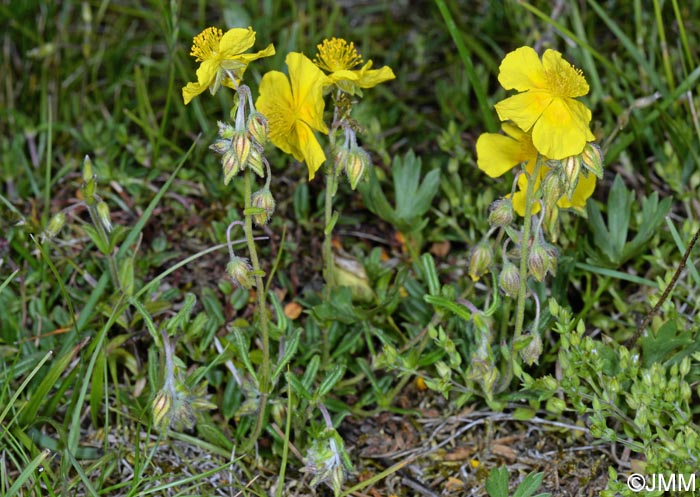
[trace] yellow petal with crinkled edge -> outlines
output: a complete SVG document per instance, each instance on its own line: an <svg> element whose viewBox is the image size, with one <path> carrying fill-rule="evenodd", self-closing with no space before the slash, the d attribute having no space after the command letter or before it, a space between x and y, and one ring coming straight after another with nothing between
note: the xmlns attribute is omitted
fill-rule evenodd
<svg viewBox="0 0 700 497"><path fill-rule="evenodd" d="M485 133L480 135L476 144L477 158L477 164L479 168L492 178L501 176L521 162L522 162L520 143L512 138L496 133Z"/></svg>
<svg viewBox="0 0 700 497"><path fill-rule="evenodd" d="M499 68L499 74L498 79L501 85L507 90L514 89L521 92L533 89L541 89L546 88L547 80L543 65L534 49L530 47L527 46L516 49L505 56Z"/></svg>

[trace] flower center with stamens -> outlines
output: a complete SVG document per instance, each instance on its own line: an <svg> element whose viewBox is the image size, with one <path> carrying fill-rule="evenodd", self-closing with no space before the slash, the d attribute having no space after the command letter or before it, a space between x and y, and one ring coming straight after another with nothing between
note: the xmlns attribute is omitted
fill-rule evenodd
<svg viewBox="0 0 700 497"><path fill-rule="evenodd" d="M196 62L201 62L205 60L211 59L216 55L220 41L223 36L222 30L214 27L208 27L193 39L193 45L191 49L190 55L195 57Z"/></svg>
<svg viewBox="0 0 700 497"><path fill-rule="evenodd" d="M350 69L363 62L362 56L356 50L353 42L348 43L345 39L332 38L331 40L324 40L322 44L317 45L318 51L314 61L317 66L329 72L333 72Z"/></svg>

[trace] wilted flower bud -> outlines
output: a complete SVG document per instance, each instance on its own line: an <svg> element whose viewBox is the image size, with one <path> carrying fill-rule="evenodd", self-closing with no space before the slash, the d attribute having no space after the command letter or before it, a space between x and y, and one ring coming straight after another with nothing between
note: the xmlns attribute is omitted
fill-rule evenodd
<svg viewBox="0 0 700 497"><path fill-rule="evenodd" d="M601 148L596 143L588 142L580 156L581 162L584 167L595 175L599 179L603 179L603 165L604 157Z"/></svg>
<svg viewBox="0 0 700 497"><path fill-rule="evenodd" d="M527 263L529 271L538 282L543 281L549 268L549 256L540 242L536 240L529 250Z"/></svg>
<svg viewBox="0 0 700 497"><path fill-rule="evenodd" d="M354 149L350 151L345 161L345 171L348 177L352 189L355 190L359 182L367 169L371 164L371 160L369 154L359 147L354 147Z"/></svg>
<svg viewBox="0 0 700 497"><path fill-rule="evenodd" d="M264 177L264 172L265 174L263 159L262 155L256 147L252 147L249 154L248 159L247 166L252 170L260 177Z"/></svg>
<svg viewBox="0 0 700 497"><path fill-rule="evenodd" d="M256 192L252 195L251 202L253 207L255 207L265 210L263 212L253 215L253 219L257 226L264 226L274 212L276 204L269 188L265 187L264 188Z"/></svg>
<svg viewBox="0 0 700 497"><path fill-rule="evenodd" d="M493 253L489 244L485 242L481 242L472 249L469 264L469 275L473 281L478 281L480 277L487 273L492 262L493 258Z"/></svg>
<svg viewBox="0 0 700 497"><path fill-rule="evenodd" d="M97 205L97 212L100 222L106 231L110 232L112 228L110 212L109 207L106 202L100 201Z"/></svg>
<svg viewBox="0 0 700 497"><path fill-rule="evenodd" d="M503 227L508 226L511 224L514 218L514 213L511 199L506 198L497 200L491 204L488 220L491 226Z"/></svg>
<svg viewBox="0 0 700 497"><path fill-rule="evenodd" d="M261 146L264 146L267 141L267 138L269 129L267 120L260 112L252 112L248 119L247 128L251 138Z"/></svg>
<svg viewBox="0 0 700 497"><path fill-rule="evenodd" d="M521 281L518 268L510 261L506 260L499 275L499 286L506 295L513 298L517 296L520 289Z"/></svg>
<svg viewBox="0 0 700 497"><path fill-rule="evenodd" d="M247 259L235 256L226 266L226 271L236 285L249 290L254 286L254 279L251 273L253 269Z"/></svg>
<svg viewBox="0 0 700 497"><path fill-rule="evenodd" d="M561 169L563 176L565 192L570 201L578 183L581 166L581 160L579 156L569 156L561 161Z"/></svg>
<svg viewBox="0 0 700 497"><path fill-rule="evenodd" d="M542 340L539 333L532 333L530 336L532 337L531 341L520 351L520 355L523 360L527 365L531 365L537 363L541 354L542 354L543 346Z"/></svg>

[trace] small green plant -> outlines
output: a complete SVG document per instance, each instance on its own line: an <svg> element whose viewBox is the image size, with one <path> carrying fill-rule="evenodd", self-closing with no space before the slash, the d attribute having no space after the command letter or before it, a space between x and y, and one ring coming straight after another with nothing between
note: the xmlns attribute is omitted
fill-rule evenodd
<svg viewBox="0 0 700 497"><path fill-rule="evenodd" d="M492 469L485 483L485 487L490 497L510 497L508 469L502 466ZM517 487L511 497L530 497L536 492L541 485L545 473L529 473ZM551 493L546 492L535 495L534 497L550 497Z"/></svg>

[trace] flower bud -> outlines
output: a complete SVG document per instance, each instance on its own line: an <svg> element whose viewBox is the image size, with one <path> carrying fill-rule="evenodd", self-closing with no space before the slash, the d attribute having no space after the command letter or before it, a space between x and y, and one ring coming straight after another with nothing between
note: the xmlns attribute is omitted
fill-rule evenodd
<svg viewBox="0 0 700 497"><path fill-rule="evenodd" d="M226 267L226 271L236 285L249 290L253 287L255 282L252 274L252 268L247 259L235 256L229 261Z"/></svg>
<svg viewBox="0 0 700 497"><path fill-rule="evenodd" d="M91 158L87 154L84 159L83 170L83 180L86 184L94 179L94 175Z"/></svg>
<svg viewBox="0 0 700 497"><path fill-rule="evenodd" d="M256 147L252 147L249 154L247 166L252 170L260 177L264 177L264 172L265 174L263 159L262 155Z"/></svg>
<svg viewBox="0 0 700 497"><path fill-rule="evenodd" d="M218 134L221 138L230 142L233 137L235 133L235 128L231 125L225 122L217 121L217 124L219 129Z"/></svg>
<svg viewBox="0 0 700 497"><path fill-rule="evenodd" d="M527 263L530 274L539 282L543 281L549 268L548 254L540 242L535 241L529 251Z"/></svg>
<svg viewBox="0 0 700 497"><path fill-rule="evenodd" d="M345 171L348 177L352 189L355 190L359 182L362 178L365 172L371 163L371 160L368 153L359 147L355 147L348 155L345 161Z"/></svg>
<svg viewBox="0 0 700 497"><path fill-rule="evenodd" d="M276 204L269 188L266 187L252 194L251 202L253 207L264 209L264 212L253 215L253 219L256 225L260 226L264 226L274 212Z"/></svg>
<svg viewBox="0 0 700 497"><path fill-rule="evenodd" d="M269 129L267 120L260 112L254 112L248 117L247 128L251 138L261 146L264 146L267 140Z"/></svg>
<svg viewBox="0 0 700 497"><path fill-rule="evenodd" d="M246 132L235 132L231 145L233 150L235 151L235 155L238 161L238 166L241 171L245 167L252 149L252 143Z"/></svg>
<svg viewBox="0 0 700 497"><path fill-rule="evenodd" d="M476 282L482 276L488 272L493 259L493 253L489 244L485 242L481 242L472 249L469 264L469 274L472 280Z"/></svg>
<svg viewBox="0 0 700 497"><path fill-rule="evenodd" d="M565 193L565 186L559 173L555 171L551 171L543 178L542 185L543 198L545 205L545 210L549 211L553 209L561 198Z"/></svg>
<svg viewBox="0 0 700 497"><path fill-rule="evenodd" d="M154 399L151 406L154 426L160 431L168 428L170 424L170 417L173 400L172 394L166 390L160 390Z"/></svg>
<svg viewBox="0 0 700 497"><path fill-rule="evenodd" d="M222 160L222 164L224 175L224 184L227 185L233 177L237 175L240 170L238 161L235 152L232 147L229 146L228 150L223 154Z"/></svg>
<svg viewBox="0 0 700 497"><path fill-rule="evenodd" d="M83 169L83 181L84 183L81 189L85 202L89 205L94 205L94 197L96 190L96 176L93 171L92 161L89 156L86 155L84 160Z"/></svg>
<svg viewBox="0 0 700 497"><path fill-rule="evenodd" d="M595 175L599 179L603 180L603 165L604 157L601 148L596 143L588 142L580 156L581 162L584 167Z"/></svg>
<svg viewBox="0 0 700 497"><path fill-rule="evenodd" d="M532 340L520 351L520 356L526 364L531 366L533 364L538 363L539 358L542 354L543 346L542 340L539 333L531 333Z"/></svg>
<svg viewBox="0 0 700 497"><path fill-rule="evenodd" d="M510 225L514 218L514 213L511 199L503 198L498 200L497 200L491 204L488 220L491 226L502 227Z"/></svg>
<svg viewBox="0 0 700 497"><path fill-rule="evenodd" d="M64 226L66 221L66 217L65 213L61 211L54 215L49 222L43 233L43 238L50 239L56 236Z"/></svg>
<svg viewBox="0 0 700 497"><path fill-rule="evenodd" d="M111 219L109 207L107 203L101 200L97 205L97 212L100 222L106 231L109 233L112 229Z"/></svg>
<svg viewBox="0 0 700 497"><path fill-rule="evenodd" d="M581 161L579 156L571 156L564 158L561 162L561 169L563 176L565 192L570 201L577 185L581 168Z"/></svg>
<svg viewBox="0 0 700 497"><path fill-rule="evenodd" d="M517 267L511 262L507 260L504 264L499 276L499 285L504 294L512 298L516 297L519 293L521 282L519 271Z"/></svg>
<svg viewBox="0 0 700 497"><path fill-rule="evenodd" d="M208 148L219 154L223 155L230 148L231 144L230 139L218 139L208 147Z"/></svg>

